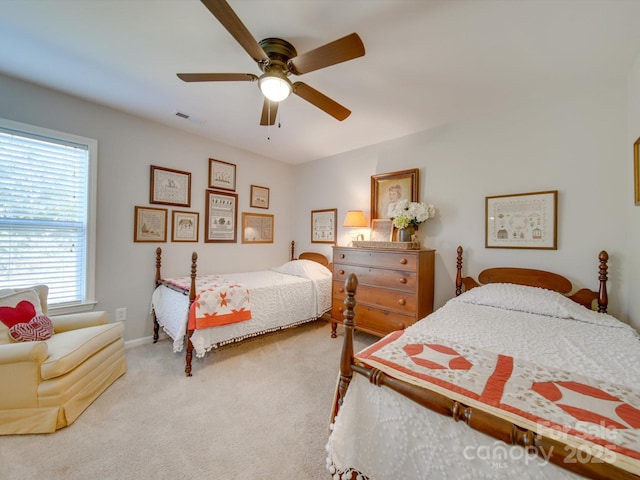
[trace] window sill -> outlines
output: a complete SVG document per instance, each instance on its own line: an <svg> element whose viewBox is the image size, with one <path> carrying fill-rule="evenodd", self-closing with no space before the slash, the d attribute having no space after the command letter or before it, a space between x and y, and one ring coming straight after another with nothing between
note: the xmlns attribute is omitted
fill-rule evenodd
<svg viewBox="0 0 640 480"><path fill-rule="evenodd" d="M52 316L68 314L85 312L90 311L94 309L97 302L88 302L80 304L69 305L56 307L54 306L48 307L48 314Z"/></svg>

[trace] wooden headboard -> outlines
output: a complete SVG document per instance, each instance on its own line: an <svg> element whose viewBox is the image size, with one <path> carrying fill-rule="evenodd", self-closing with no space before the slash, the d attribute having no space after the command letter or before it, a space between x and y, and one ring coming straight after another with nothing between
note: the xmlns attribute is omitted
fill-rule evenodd
<svg viewBox="0 0 640 480"><path fill-rule="evenodd" d="M500 267L483 270L478 276L478 282L471 277L462 277L462 261L463 248L458 246L457 255L456 296L463 292L462 286L466 290L489 283L509 283L543 288L555 291L592 310L594 301L597 300L598 312L606 313L608 304L608 297L606 283L608 279L607 273L608 269L607 262L609 257L607 251L601 251L599 255L599 291L593 291L585 288L569 295L573 288L572 282L565 277L551 272L526 268Z"/></svg>

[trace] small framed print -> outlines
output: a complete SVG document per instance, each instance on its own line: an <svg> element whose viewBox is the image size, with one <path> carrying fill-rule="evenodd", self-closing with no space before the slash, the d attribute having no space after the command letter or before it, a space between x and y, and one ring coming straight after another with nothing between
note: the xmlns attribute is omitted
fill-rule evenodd
<svg viewBox="0 0 640 480"><path fill-rule="evenodd" d="M209 179L208 184L209 188L213 188L221 190L236 191L236 165L226 162L209 158Z"/></svg>
<svg viewBox="0 0 640 480"><path fill-rule="evenodd" d="M157 166L151 165L150 196L150 203L187 207L190 207L191 183L191 173Z"/></svg>
<svg viewBox="0 0 640 480"><path fill-rule="evenodd" d="M392 241L393 233L394 229L393 228L392 221L387 219L373 219L371 222L371 228L370 241L382 241L387 242Z"/></svg>
<svg viewBox="0 0 640 480"><path fill-rule="evenodd" d="M205 236L204 240L206 243L225 242L235 243L237 240L237 199L238 195L234 193L206 190L206 197L205 228Z"/></svg>
<svg viewBox="0 0 640 480"><path fill-rule="evenodd" d="M242 229L243 227L242 243L274 243L274 215L243 212L242 215Z"/></svg>
<svg viewBox="0 0 640 480"><path fill-rule="evenodd" d="M553 249L557 250L557 190L550 191L486 197L485 210L486 222L486 233L485 248Z"/></svg>
<svg viewBox="0 0 640 480"><path fill-rule="evenodd" d="M269 188L253 185L251 185L250 198L250 207L258 208L269 209L269 194L270 192Z"/></svg>
<svg viewBox="0 0 640 480"><path fill-rule="evenodd" d="M168 209L135 206L134 219L134 242L166 242L167 238L167 228L166 230Z"/></svg>
<svg viewBox="0 0 640 480"><path fill-rule="evenodd" d="M325 243L336 244L336 233L337 209L327 209L325 210L317 210L311 211L311 243Z"/></svg>
<svg viewBox="0 0 640 480"><path fill-rule="evenodd" d="M190 212L174 210L172 212L172 242L198 242L199 230L199 212Z"/></svg>

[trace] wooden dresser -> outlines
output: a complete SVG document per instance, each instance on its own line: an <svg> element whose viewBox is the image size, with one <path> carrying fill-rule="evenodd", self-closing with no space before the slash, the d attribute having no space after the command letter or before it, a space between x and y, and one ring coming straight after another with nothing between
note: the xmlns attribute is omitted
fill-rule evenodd
<svg viewBox="0 0 640 480"><path fill-rule="evenodd" d="M358 280L356 296L356 329L379 336L383 336L392 331L406 328L433 311L434 285L434 258L435 250L428 249L416 250L398 250L340 247L333 247L333 277L331 318L332 338L336 337L337 323L342 324L344 319L345 281L351 273L355 273Z"/></svg>

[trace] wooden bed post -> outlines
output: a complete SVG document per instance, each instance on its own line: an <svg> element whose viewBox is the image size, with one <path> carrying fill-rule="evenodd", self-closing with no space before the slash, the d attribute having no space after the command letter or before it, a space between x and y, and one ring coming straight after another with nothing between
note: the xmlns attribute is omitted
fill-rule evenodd
<svg viewBox="0 0 640 480"><path fill-rule="evenodd" d="M290 259L291 261L295 260L295 241L292 240L290 246Z"/></svg>
<svg viewBox="0 0 640 480"><path fill-rule="evenodd" d="M599 253L599 280L598 303L598 312L603 313L607 313L608 299L607 288L606 284L608 279L608 274L607 276L608 269L607 262L609 258L608 253L604 250Z"/></svg>
<svg viewBox="0 0 640 480"><path fill-rule="evenodd" d="M156 266L155 283L155 287L159 286L161 279L161 258L162 250L159 246L156 250ZM153 344L157 343L159 336L159 325L154 310L152 314L153 320L153 328L154 332L153 337Z"/></svg>
<svg viewBox="0 0 640 480"><path fill-rule="evenodd" d="M457 263L456 286L456 296L459 296L462 292L462 266L463 260L462 253L463 255L463 250L462 246L457 246Z"/></svg>
<svg viewBox="0 0 640 480"><path fill-rule="evenodd" d="M353 336L355 325L355 310L356 303L355 296L358 283L356 274L350 274L345 283L346 296L344 303L346 308L344 315L344 339L341 357L340 368L340 378L339 380L333 418L334 420L341 406L349 385L353 375L352 366L354 353L353 340Z"/></svg>
<svg viewBox="0 0 640 480"><path fill-rule="evenodd" d="M191 311L191 307L196 297L196 283L197 261L197 252L192 252L191 275L191 280L189 294L189 316ZM193 345L191 341L191 337L194 330L188 327L186 341L185 373L188 377L192 376L192 367Z"/></svg>

